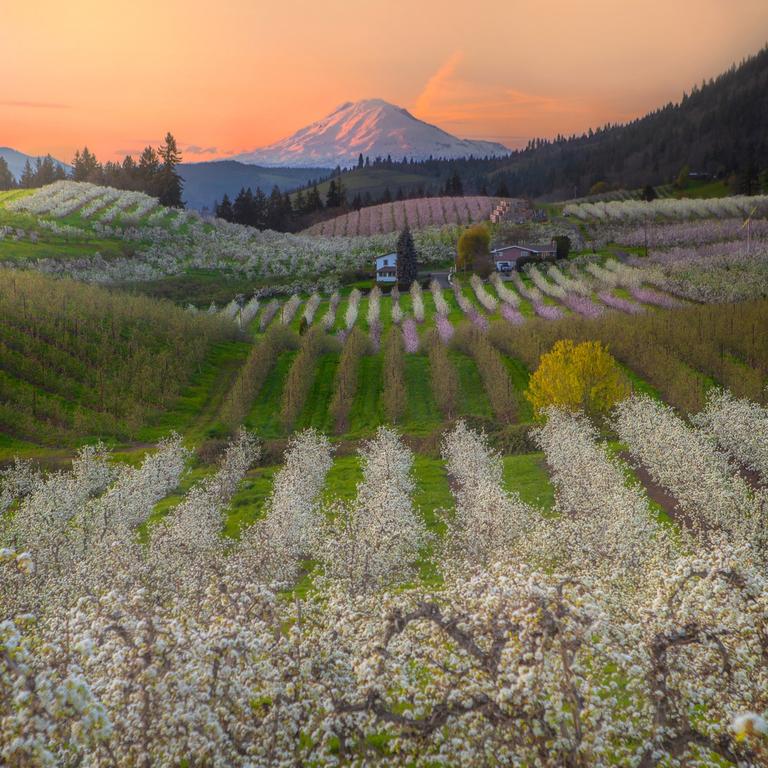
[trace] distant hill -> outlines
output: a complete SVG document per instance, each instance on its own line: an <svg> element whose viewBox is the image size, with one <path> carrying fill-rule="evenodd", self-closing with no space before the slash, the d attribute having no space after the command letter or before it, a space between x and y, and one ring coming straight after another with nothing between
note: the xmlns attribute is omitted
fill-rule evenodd
<svg viewBox="0 0 768 768"><path fill-rule="evenodd" d="M33 167L38 157L28 155L9 147L0 147L0 156L5 159L11 172L18 182L22 174L26 161L29 160ZM62 166L66 171L70 171L70 166L63 162L54 158L55 162Z"/></svg>
<svg viewBox="0 0 768 768"><path fill-rule="evenodd" d="M435 160L416 163L385 162L341 174L350 199L357 193L368 194L374 203L388 192L394 197L399 186L405 194L439 195L444 182L455 172L461 176L464 194L492 194L558 200L588 195L594 184L602 181L610 189L635 189L648 184L655 186L674 181L685 165L699 178L726 179L733 176L738 191L747 192L768 185L768 47L723 74L700 85L681 98L627 124L605 126L578 136L532 141L526 149L513 151L501 158Z"/></svg>
<svg viewBox="0 0 768 768"><path fill-rule="evenodd" d="M184 180L184 198L190 208L201 209L205 207L212 208L215 200L220 200L226 192L232 199L242 187L250 187L254 190L259 187L268 194L276 184L282 192L289 192L305 185L312 181L326 178L331 172L326 168L266 168L234 161L228 160L196 163L184 163L179 166L179 173Z"/></svg>
<svg viewBox="0 0 768 768"><path fill-rule="evenodd" d="M356 165L361 154L370 158L385 157L425 160L431 157L439 158L480 157L507 155L510 149L494 142L460 139L435 126L417 119L406 110L380 99L370 99L343 104L327 116L298 131L289 137L264 148L236 156L236 160L265 166L314 167L350 167Z"/></svg>

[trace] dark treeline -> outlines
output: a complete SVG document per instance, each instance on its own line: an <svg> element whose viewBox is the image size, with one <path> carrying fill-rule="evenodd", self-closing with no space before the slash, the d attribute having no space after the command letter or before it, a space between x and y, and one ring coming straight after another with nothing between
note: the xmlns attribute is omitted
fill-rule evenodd
<svg viewBox="0 0 768 768"><path fill-rule="evenodd" d="M64 169L50 154L44 157L38 157L33 164L28 158L23 169L22 175L17 183L4 157L0 157L0 190L8 190L16 188L34 188L43 186L66 178L66 173Z"/></svg>
<svg viewBox="0 0 768 768"><path fill-rule="evenodd" d="M329 218L350 210L357 210L366 206L412 198L430 196L434 194L446 196L460 196L464 194L462 180L455 172L436 190L424 185L405 191L399 186L394 196L388 186L382 194L374 197L368 192L351 196L344 184L341 170L337 169L329 182L325 196L321 195L316 183L291 195L282 191L275 185L268 197L258 186L255 192L250 188L242 188L233 200L226 194L214 204L214 215L227 221L263 229L294 232L305 228L323 218ZM388 160L381 163L392 163Z"/></svg>
<svg viewBox="0 0 768 768"><path fill-rule="evenodd" d="M163 144L156 149L147 145L137 160L128 154L121 163L110 161L102 164L86 146L82 151L77 150L71 163L71 171L68 175L62 166L49 155L43 158L37 158L34 164L27 160L22 174L17 184L4 158L0 158L0 190L17 188L35 188L68 178L74 181L81 181L133 191L139 191L158 198L161 204L171 207L183 207L183 181L177 172L177 167L181 160L181 153L173 136L169 131Z"/></svg>

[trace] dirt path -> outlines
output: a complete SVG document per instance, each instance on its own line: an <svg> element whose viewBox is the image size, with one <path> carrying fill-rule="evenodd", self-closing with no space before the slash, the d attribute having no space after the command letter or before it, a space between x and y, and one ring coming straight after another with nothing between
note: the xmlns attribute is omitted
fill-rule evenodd
<svg viewBox="0 0 768 768"><path fill-rule="evenodd" d="M648 497L651 501L659 505L664 512L677 524L682 526L686 524L684 519L677 507L677 499L665 489L654 481L650 474L644 466L635 462L628 451L622 451L619 456L632 470L635 476L645 490Z"/></svg>

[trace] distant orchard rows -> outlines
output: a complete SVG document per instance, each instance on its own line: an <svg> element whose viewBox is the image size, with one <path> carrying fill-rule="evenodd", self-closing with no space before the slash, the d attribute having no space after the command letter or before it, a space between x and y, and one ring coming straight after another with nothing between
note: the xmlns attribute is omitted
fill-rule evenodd
<svg viewBox="0 0 768 768"><path fill-rule="evenodd" d="M63 181L43 188L32 194L20 196L5 205L11 210L62 219L78 215L75 226L83 231L87 227L101 237L116 237L137 243L138 252L127 258L39 259L35 265L42 270L99 282L153 279L183 272L189 268L234 269L248 277L297 277L315 279L331 273L371 269L373 256L395 249L396 233L354 238L328 238L263 231L215 219L209 220L192 211L173 211L158 207L155 199L142 194L82 183ZM456 235L453 227L443 230L421 230L414 234L421 261L426 264L453 259Z"/></svg>
<svg viewBox="0 0 768 768"><path fill-rule="evenodd" d="M453 277L453 287L447 291L463 315L482 331L487 330L489 317L497 315L514 324L524 323L525 316L521 311L522 304L527 303L532 313L545 319L560 319L569 312L586 317L597 318L610 308L631 314L641 313L648 306L671 308L682 306L682 302L673 296L642 285L658 279L653 273L610 259L603 264L587 263L583 268L572 264L529 266L523 274L512 273L511 281L504 280L497 272L487 282L472 274L468 281L473 301L462 286L463 278ZM277 316L280 323L288 324L292 322L303 302L297 293L282 303L276 298L263 300L256 296L244 302L237 299L220 309L213 303L207 312L219 313L243 326L251 323L261 311L257 328L263 332ZM372 334L381 324L382 300L388 299L391 323L402 326L406 339L413 338L412 323L423 324L426 316L423 291L417 282L410 288L411 315L406 314L400 304L400 292L396 286L385 296L377 285L368 294L369 302L365 319ZM337 291L329 296L327 310L318 318L317 311L324 299L319 293L314 293L306 300L302 318L309 327L317 320L325 330L351 331L359 319L358 306L363 295L359 289L352 289L343 318L336 317L342 295ZM429 288L435 311L435 324L442 338L451 336L451 326L448 316L453 310L445 298L445 290L433 279ZM627 296L614 293L620 288ZM188 310L198 312L191 304Z"/></svg>
<svg viewBox="0 0 768 768"><path fill-rule="evenodd" d="M650 201L632 200L568 204L564 206L563 213L581 220L616 221L635 222L653 219L663 219L676 220L698 218L725 218L750 215L765 216L768 211L768 196L737 196L703 199L684 198L680 199L667 198Z"/></svg>
<svg viewBox="0 0 768 768"><path fill-rule="evenodd" d="M465 225L489 220L500 199L483 196L467 196L465 197L439 197L412 199L365 207L314 225L305 231L309 234L325 236L364 236L399 231L407 225L413 230L428 227L441 227L447 225ZM523 204L519 201L509 201L522 210Z"/></svg>

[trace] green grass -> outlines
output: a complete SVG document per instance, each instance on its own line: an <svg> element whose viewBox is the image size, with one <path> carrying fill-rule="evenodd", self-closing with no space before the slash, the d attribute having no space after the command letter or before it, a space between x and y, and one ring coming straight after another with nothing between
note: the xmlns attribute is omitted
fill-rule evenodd
<svg viewBox="0 0 768 768"><path fill-rule="evenodd" d="M236 341L219 343L213 346L211 354L191 383L182 393L175 404L158 419L155 423L144 428L139 432L138 439L143 442L155 442L172 431L182 433L192 443L199 443L206 437L212 436L218 417L219 410L233 379L246 357L251 347L249 343Z"/></svg>
<svg viewBox="0 0 768 768"><path fill-rule="evenodd" d="M384 423L383 408L381 404L381 395L383 388L383 357L381 352L371 355L366 355L361 359L358 375L358 389L350 412L349 427L347 436L351 438L359 438L371 435L380 424Z"/></svg>
<svg viewBox="0 0 768 768"><path fill-rule="evenodd" d="M334 386L335 376L340 357L340 353L324 353L319 357L313 383L304 407L297 421L295 429L299 430L312 427L326 433L330 433L333 428L329 408L334 392Z"/></svg>
<svg viewBox="0 0 768 768"><path fill-rule="evenodd" d="M283 385L297 351L291 350L282 353L266 378L260 392L253 405L245 423L247 427L254 430L260 437L269 439L283 436L284 432L280 420Z"/></svg>
<svg viewBox="0 0 768 768"><path fill-rule="evenodd" d="M450 489L444 464L442 460L417 454L414 460L413 472L416 485L413 500L414 506L420 511L429 530L442 535L445 529L445 524L437 512L451 510L455 504Z"/></svg>
<svg viewBox="0 0 768 768"><path fill-rule="evenodd" d="M271 493L275 476L281 466L267 466L253 469L247 473L237 492L233 498L225 517L223 531L226 536L237 539L244 528L251 525L262 516L265 503Z"/></svg>
<svg viewBox="0 0 768 768"><path fill-rule="evenodd" d="M478 370L474 361L464 354L454 351L450 351L449 356L455 367L459 378L459 406L458 410L461 414L488 419L492 419L492 410L488 399Z"/></svg>
<svg viewBox="0 0 768 768"><path fill-rule="evenodd" d="M433 397L431 389L428 358L422 354L405 354L405 381L407 393L407 404L406 415L402 425L403 431L409 434L418 435L427 435L439 428L442 422L442 417Z"/></svg>
<svg viewBox="0 0 768 768"><path fill-rule="evenodd" d="M516 491L524 502L542 509L546 513L551 512L554 504L554 491L547 472L543 453L536 453L508 456L503 456L503 478L505 486L508 490Z"/></svg>
<svg viewBox="0 0 768 768"><path fill-rule="evenodd" d="M526 423L533 420L533 409L525 394L528 387L530 377L530 373L524 363L518 359L502 355L502 359L507 369L510 380L514 390L517 402L517 421L521 423Z"/></svg>
<svg viewBox="0 0 768 768"><path fill-rule="evenodd" d="M329 503L336 499L347 502L355 498L357 485L363 478L360 461L357 455L346 455L335 457L333 464L327 475L325 487L323 493L323 502Z"/></svg>

